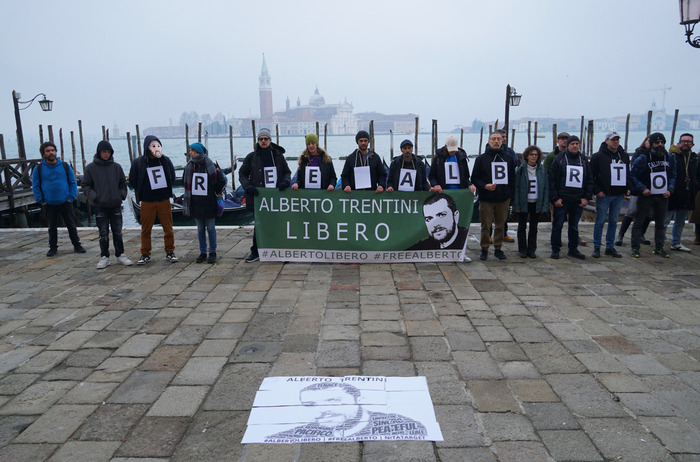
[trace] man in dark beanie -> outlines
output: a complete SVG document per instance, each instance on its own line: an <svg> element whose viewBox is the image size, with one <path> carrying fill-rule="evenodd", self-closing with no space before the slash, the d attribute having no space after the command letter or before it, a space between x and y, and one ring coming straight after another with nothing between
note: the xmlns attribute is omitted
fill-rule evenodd
<svg viewBox="0 0 700 462"><path fill-rule="evenodd" d="M400 191L427 191L431 188L427 177L425 164L422 158L417 156L413 152L413 143L407 139L400 143L401 155L394 158L391 163L387 183L387 192Z"/></svg>
<svg viewBox="0 0 700 462"><path fill-rule="evenodd" d="M568 219L568 255L582 260L586 258L578 249L578 226L582 213L592 196L593 190L593 182L589 162L580 152L580 139L576 136L570 136L567 141L567 148L555 158L549 170L549 186L550 202L554 207L554 215L550 241L552 249L551 258L558 259L562 245L561 235L564 221Z"/></svg>
<svg viewBox="0 0 700 462"><path fill-rule="evenodd" d="M675 189L676 171L676 161L674 156L665 149L666 139L662 133L657 132L650 135L649 140L650 147L642 152L633 162L630 173L630 182L632 193L638 196L637 213L632 230L631 256L635 258L640 258L640 246L644 221L651 208L655 225L655 248L652 254L667 258L671 256L663 248L665 237L665 218L668 206L668 199Z"/></svg>
<svg viewBox="0 0 700 462"><path fill-rule="evenodd" d="M246 194L246 209L254 210L254 199L259 193L258 188L277 188L282 192L290 186L291 180L291 172L284 157L285 149L271 141L271 134L268 128L260 128L258 135L258 139L253 151L246 156L239 171L239 182ZM253 242L249 253L244 262L251 263L259 260L257 241L254 228L253 233Z"/></svg>
<svg viewBox="0 0 700 462"><path fill-rule="evenodd" d="M364 130L360 130L356 136L357 149L347 157L341 176L341 186L344 191L349 193L352 190L373 190L377 193L383 192L386 184L387 175L382 162L378 154L369 148L369 133Z"/></svg>
<svg viewBox="0 0 700 462"><path fill-rule="evenodd" d="M130 168L129 185L134 191L136 200L141 202L140 218L142 230L141 235L141 256L137 262L138 265L143 265L149 262L151 258L151 231L156 219L160 221L164 235L164 244L166 255L166 259L173 263L179 261L174 252L174 238L173 223L170 199L173 193L172 188L175 178L175 170L171 160L163 154L162 145L157 137L150 135L144 139L143 155L134 160Z"/></svg>

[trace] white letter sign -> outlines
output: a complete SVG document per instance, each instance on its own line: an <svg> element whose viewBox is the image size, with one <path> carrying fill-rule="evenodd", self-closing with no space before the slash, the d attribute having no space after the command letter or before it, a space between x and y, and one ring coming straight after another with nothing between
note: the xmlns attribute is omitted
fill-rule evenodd
<svg viewBox="0 0 700 462"><path fill-rule="evenodd" d="M150 185L152 190L161 189L167 187L167 183L163 167L159 165L155 167L147 167L147 175L149 179Z"/></svg>
<svg viewBox="0 0 700 462"><path fill-rule="evenodd" d="M566 179L565 186L573 188L583 188L583 180L584 168L581 166L577 166L567 165L566 174Z"/></svg>
<svg viewBox="0 0 700 462"><path fill-rule="evenodd" d="M660 172L651 172L651 189L650 187L651 194L663 194L667 192L667 178L665 170Z"/></svg>
<svg viewBox="0 0 700 462"><path fill-rule="evenodd" d="M416 179L417 174L416 170L402 168L400 171L398 189L400 191L415 191Z"/></svg>
<svg viewBox="0 0 700 462"><path fill-rule="evenodd" d="M208 192L208 175L205 173L193 173L192 186L192 195L197 196L206 196Z"/></svg>
<svg viewBox="0 0 700 462"><path fill-rule="evenodd" d="M275 188L277 184L277 170L274 166L272 167L264 167L264 184L266 188Z"/></svg>
<svg viewBox="0 0 700 462"><path fill-rule="evenodd" d="M445 162L444 166L445 168L445 184L460 184L460 174L458 164L457 162Z"/></svg>
<svg viewBox="0 0 700 462"><path fill-rule="evenodd" d="M307 166L305 174L305 188L310 189L321 189L321 176L320 167L316 166Z"/></svg>
<svg viewBox="0 0 700 462"><path fill-rule="evenodd" d="M508 184L508 166L507 162L492 162L491 169L493 184Z"/></svg>

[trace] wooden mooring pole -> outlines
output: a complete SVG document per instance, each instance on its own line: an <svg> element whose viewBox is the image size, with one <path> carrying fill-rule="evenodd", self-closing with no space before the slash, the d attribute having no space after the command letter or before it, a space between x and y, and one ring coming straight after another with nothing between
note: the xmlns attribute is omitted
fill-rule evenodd
<svg viewBox="0 0 700 462"><path fill-rule="evenodd" d="M82 128L82 121L80 120L78 121L79 131L79 137L81 153L82 165L82 169L83 173L85 171L86 161L85 155L84 140Z"/></svg>
<svg viewBox="0 0 700 462"><path fill-rule="evenodd" d="M672 131L671 140L670 144L673 145L674 144L675 136L677 125L679 113L679 109L675 109L674 119L673 124Z"/></svg>

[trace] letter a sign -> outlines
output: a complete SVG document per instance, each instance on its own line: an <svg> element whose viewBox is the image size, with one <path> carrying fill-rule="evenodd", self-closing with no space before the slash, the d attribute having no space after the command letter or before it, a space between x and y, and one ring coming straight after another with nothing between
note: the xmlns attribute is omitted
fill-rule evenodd
<svg viewBox="0 0 700 462"><path fill-rule="evenodd" d="M206 196L208 192L208 175L205 173L193 173L192 191L192 195L197 196Z"/></svg>
<svg viewBox="0 0 700 462"><path fill-rule="evenodd" d="M398 189L400 191L415 191L416 177L416 170L402 168L400 171Z"/></svg>
<svg viewBox="0 0 700 462"><path fill-rule="evenodd" d="M493 184L508 184L508 166L507 162L492 162L491 169Z"/></svg>

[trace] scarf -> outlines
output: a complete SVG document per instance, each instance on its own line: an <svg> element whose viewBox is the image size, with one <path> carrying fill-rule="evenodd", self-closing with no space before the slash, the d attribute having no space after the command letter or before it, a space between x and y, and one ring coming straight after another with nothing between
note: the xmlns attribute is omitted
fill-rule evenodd
<svg viewBox="0 0 700 462"><path fill-rule="evenodd" d="M196 158L191 158L185 167L183 177L183 183L185 190L183 204L185 216L191 216L191 210L192 186L193 175L196 169L196 165L200 165L204 164L209 178L209 182L210 186L216 183L217 177L216 166L209 158L206 154L201 154Z"/></svg>

